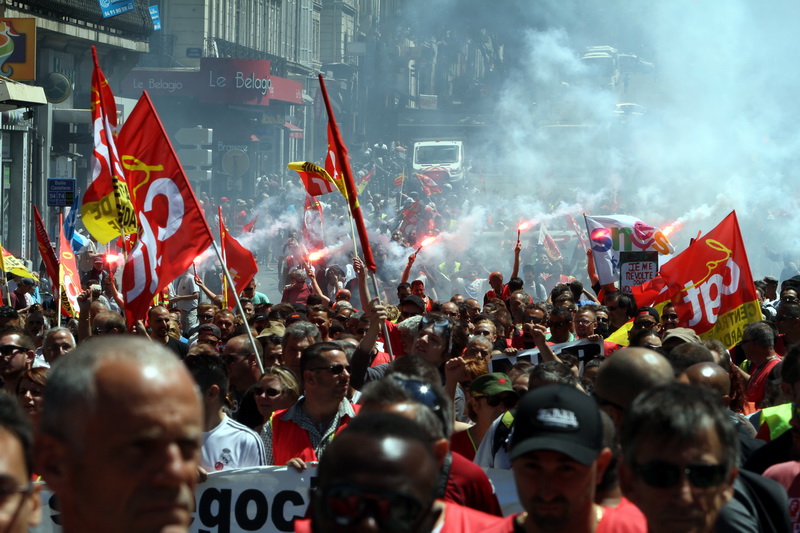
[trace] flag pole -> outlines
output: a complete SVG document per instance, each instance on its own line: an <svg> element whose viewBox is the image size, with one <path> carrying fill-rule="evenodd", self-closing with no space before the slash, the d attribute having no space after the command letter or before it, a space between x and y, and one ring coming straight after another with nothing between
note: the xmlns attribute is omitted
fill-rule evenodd
<svg viewBox="0 0 800 533"><path fill-rule="evenodd" d="M7 299L7 305L12 308L12 304L10 296L10 292L8 284L7 274L4 270L3 275L3 283L5 287L6 291Z"/></svg>
<svg viewBox="0 0 800 533"><path fill-rule="evenodd" d="M394 356L389 335L388 327L385 320L382 323L382 327L385 343L384 345L388 354L389 354L390 361L394 361ZM376 293L375 296L380 299L380 292L379 287L377 281L377 275L373 272L370 277L371 277L373 283L373 287Z"/></svg>
<svg viewBox="0 0 800 533"><path fill-rule="evenodd" d="M235 289L235 285L226 264L222 257L221 251L215 240L212 240L212 244L216 254L222 266L227 282L232 289L232 293L236 302L236 306L242 316L245 320L247 326L246 331L255 354L259 369L262 374L264 373L264 367L261 359L258 355L258 351L256 341L252 334L252 330L250 326L246 321L246 315L241 304L239 297Z"/></svg>
<svg viewBox="0 0 800 533"><path fill-rule="evenodd" d="M223 227L224 223L223 218L222 207L218 205L218 221L220 240L222 246L221 253L221 257L220 261L225 269L226 267L226 252L224 248L224 242ZM228 286L227 278L224 277L222 281L222 299L224 308L228 308L229 304L228 299ZM232 292L235 292L235 286L231 285L229 286L233 287ZM243 313L242 315L243 319L245 316Z"/></svg>
<svg viewBox="0 0 800 533"><path fill-rule="evenodd" d="M57 306L56 304L57 316L57 327L61 327L62 313L62 285L60 281L62 276L62 266L60 261L58 267L59 271L58 276L59 276L58 287Z"/></svg>

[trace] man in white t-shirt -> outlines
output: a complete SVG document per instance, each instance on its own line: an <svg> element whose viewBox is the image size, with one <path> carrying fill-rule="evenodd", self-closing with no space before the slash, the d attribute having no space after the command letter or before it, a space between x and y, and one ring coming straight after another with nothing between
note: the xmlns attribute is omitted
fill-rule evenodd
<svg viewBox="0 0 800 533"><path fill-rule="evenodd" d="M214 355L198 354L186 358L184 361L199 387L205 407L200 466L208 472L255 466L262 466L266 464L266 456L263 443L259 435L247 427L229 418L223 411L224 402L228 389L228 377L224 362L221 357Z"/></svg>
<svg viewBox="0 0 800 533"><path fill-rule="evenodd" d="M182 332L188 332L198 324L197 314L197 308L199 300L199 289L191 272L187 270L173 282L174 294L171 298L171 303L181 311L181 326Z"/></svg>

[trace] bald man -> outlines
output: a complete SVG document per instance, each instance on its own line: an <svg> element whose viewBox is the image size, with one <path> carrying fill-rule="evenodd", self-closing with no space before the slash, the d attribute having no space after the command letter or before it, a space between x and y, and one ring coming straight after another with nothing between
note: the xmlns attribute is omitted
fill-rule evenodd
<svg viewBox="0 0 800 533"><path fill-rule="evenodd" d="M605 361L599 368L595 384L594 393L598 403L611 417L618 432L621 426L623 416L638 395L646 390L670 383L674 380L674 372L672 366L666 358L658 353L644 348L625 348L616 352Z"/></svg>

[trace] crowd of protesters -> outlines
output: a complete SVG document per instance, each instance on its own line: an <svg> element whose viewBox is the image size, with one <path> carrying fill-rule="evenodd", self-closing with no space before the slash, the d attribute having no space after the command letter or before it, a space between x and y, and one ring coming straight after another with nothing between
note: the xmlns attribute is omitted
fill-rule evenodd
<svg viewBox="0 0 800 533"><path fill-rule="evenodd" d="M800 276L756 280L763 317L745 327L741 342L729 350L717 340L701 340L669 304L660 310L639 306L628 293L600 289L590 261L577 254L571 262L555 257L552 250L500 235L491 256L424 262L423 238L445 231L461 208L449 195L436 205L410 190L398 210L381 195L364 196L365 211L376 231L377 295L361 258L340 252L312 261L301 231L285 230L259 263L277 277L282 301L271 303L253 279L239 295L243 311L225 305L220 284L191 270L175 280L144 320L126 324L115 266L91 251L81 263L85 290L78 297L80 316L60 326L28 277L10 280L10 306L0 307L0 450L0 474L9 480L0 500L0 531L24 531L40 519L39 479L58 494L63 531L145 531L188 527L193 489L210 473L254 466L285 465L301 471L320 463L307 517L296 517L295 531L627 531L789 531L800 526L800 410ZM512 470L522 511L505 517L485 468ZM239 234L260 213L245 201L222 199L223 211ZM584 361L559 350L560 345L577 341L599 345L598 356ZM292 195L265 178L262 192ZM414 224L404 224L413 206L421 206ZM530 362L512 357L533 350L539 355Z"/></svg>

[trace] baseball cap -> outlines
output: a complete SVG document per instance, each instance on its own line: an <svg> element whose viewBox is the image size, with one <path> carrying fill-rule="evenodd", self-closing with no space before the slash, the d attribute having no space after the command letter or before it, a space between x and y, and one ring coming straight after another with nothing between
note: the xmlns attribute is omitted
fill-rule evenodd
<svg viewBox="0 0 800 533"><path fill-rule="evenodd" d="M511 379L504 373L496 372L481 375L473 380L469 388L471 394L479 394L489 396L494 396L505 393L519 394L512 388Z"/></svg>
<svg viewBox="0 0 800 533"><path fill-rule="evenodd" d="M525 394L519 404L511 436L511 448L510 457L512 461L530 452L544 450L559 452L584 465L589 465L596 459L603 446L603 432L600 412L596 401L584 393L571 386L557 384L541 387Z"/></svg>
<svg viewBox="0 0 800 533"><path fill-rule="evenodd" d="M662 340L662 345L671 339L678 339L687 343L699 343L702 341L693 329L679 327L677 328L669 329Z"/></svg>
<svg viewBox="0 0 800 533"><path fill-rule="evenodd" d="M656 323L660 321L660 317L658 311L652 307L644 306L637 309L636 316L648 315L655 319Z"/></svg>
<svg viewBox="0 0 800 533"><path fill-rule="evenodd" d="M414 304L418 307L424 312L426 308L424 301L419 297L415 295L409 295L405 297L401 300L401 305L408 303Z"/></svg>
<svg viewBox="0 0 800 533"><path fill-rule="evenodd" d="M7 306L0 306L0 318L13 319L19 319L19 314L13 307Z"/></svg>
<svg viewBox="0 0 800 533"><path fill-rule="evenodd" d="M30 286L35 286L35 281L29 278L22 278L21 280L20 278L19 284Z"/></svg>
<svg viewBox="0 0 800 533"><path fill-rule="evenodd" d="M270 321L269 326L262 329L258 336L259 338L274 335L281 337L283 337L285 333L285 326L281 323L277 321Z"/></svg>
<svg viewBox="0 0 800 533"><path fill-rule="evenodd" d="M198 327L198 334L202 332L209 332L218 338L218 339L222 337L221 331L217 325L211 324L205 324Z"/></svg>

